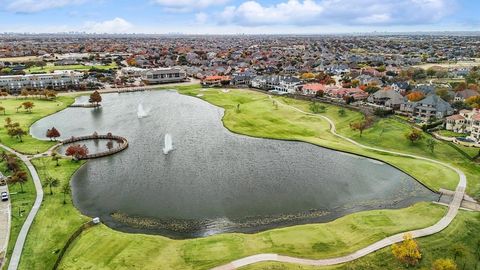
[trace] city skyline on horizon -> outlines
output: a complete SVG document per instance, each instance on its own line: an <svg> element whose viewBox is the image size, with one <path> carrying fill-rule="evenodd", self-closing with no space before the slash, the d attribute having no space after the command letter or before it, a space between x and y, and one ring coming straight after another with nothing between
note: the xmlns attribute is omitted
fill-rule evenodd
<svg viewBox="0 0 480 270"><path fill-rule="evenodd" d="M209 34L213 35L234 34L336 34L381 33L450 32L476 32L480 30L480 20L476 16L475 11L480 9L480 2L465 0L387 0L383 1L365 0L278 0L256 1L230 0L175 0L144 0L135 2L124 0L105 0L96 2L91 0L0 0L0 33L95 33L122 34L126 33L149 34Z"/></svg>

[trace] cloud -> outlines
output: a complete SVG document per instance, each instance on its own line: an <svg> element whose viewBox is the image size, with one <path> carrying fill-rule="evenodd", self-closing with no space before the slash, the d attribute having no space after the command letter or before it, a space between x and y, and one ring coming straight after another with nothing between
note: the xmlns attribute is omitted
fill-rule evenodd
<svg viewBox="0 0 480 270"><path fill-rule="evenodd" d="M90 33L128 33L133 31L134 29L134 25L122 18L117 17L111 20L108 20L100 22L87 22L84 27L83 31Z"/></svg>
<svg viewBox="0 0 480 270"><path fill-rule="evenodd" d="M196 9L202 9L206 8L210 6L217 5L222 6L231 0L153 0L153 3L160 5L165 8L165 10L169 11L184 12L190 11Z"/></svg>
<svg viewBox="0 0 480 270"><path fill-rule="evenodd" d="M280 3L269 5L262 5L259 1L251 0L243 3L237 6L227 6L219 15L220 23L227 23L245 26L284 25L298 25L296 26L338 24L351 26L360 25L414 25L427 24L439 21L444 18L455 10L457 0L384 0L380 1L376 0L284 0Z"/></svg>
<svg viewBox="0 0 480 270"><path fill-rule="evenodd" d="M3 5L5 10L13 12L22 13L33 13L42 11L50 9L58 8L70 5L81 4L88 0L7 0L5 1L0 1L0 5Z"/></svg>
<svg viewBox="0 0 480 270"><path fill-rule="evenodd" d="M202 12L200 13L195 14L195 19L196 23L201 24L203 24L207 23L208 19L208 15L205 13Z"/></svg>

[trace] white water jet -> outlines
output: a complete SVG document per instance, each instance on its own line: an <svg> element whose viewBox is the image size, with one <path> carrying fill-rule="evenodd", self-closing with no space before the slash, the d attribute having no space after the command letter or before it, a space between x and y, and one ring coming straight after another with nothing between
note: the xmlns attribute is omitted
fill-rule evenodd
<svg viewBox="0 0 480 270"><path fill-rule="evenodd" d="M167 155L173 150L173 145L172 136L170 134L166 134L164 138L164 145L163 152L166 156Z"/></svg>
<svg viewBox="0 0 480 270"><path fill-rule="evenodd" d="M146 111L141 103L138 106L137 113L137 117L140 119L144 118L148 116L148 111Z"/></svg>

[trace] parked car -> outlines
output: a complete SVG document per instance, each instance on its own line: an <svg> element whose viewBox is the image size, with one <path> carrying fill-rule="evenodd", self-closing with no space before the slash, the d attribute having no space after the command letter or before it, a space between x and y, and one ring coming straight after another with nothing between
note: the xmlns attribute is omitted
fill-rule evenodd
<svg viewBox="0 0 480 270"><path fill-rule="evenodd" d="M6 192L2 192L1 195L1 200L4 201L8 201L9 197L8 198L8 193Z"/></svg>

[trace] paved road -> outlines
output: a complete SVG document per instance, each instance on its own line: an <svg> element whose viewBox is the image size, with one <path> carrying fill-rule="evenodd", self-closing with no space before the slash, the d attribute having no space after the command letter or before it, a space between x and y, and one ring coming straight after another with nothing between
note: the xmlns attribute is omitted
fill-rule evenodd
<svg viewBox="0 0 480 270"><path fill-rule="evenodd" d="M4 263L6 252L7 251L10 232L11 214L11 206L10 201L2 202L0 200L0 269L2 269ZM0 186L0 192L8 192L8 186Z"/></svg>
<svg viewBox="0 0 480 270"><path fill-rule="evenodd" d="M351 139L336 133L336 127L332 120L327 117L306 112L292 106L281 103L277 101L279 105L284 106L305 114L320 117L327 121L330 125L330 132L336 136L345 140L361 148L407 157L428 161L444 166L455 171L459 176L459 183L456 189L454 197L450 204L447 214L438 222L432 226L422 229L409 232L416 238L432 235L445 229L453 220L457 214L465 194L467 182L465 174L460 170L448 164L427 158L419 156L390 151L363 145ZM292 263L313 266L325 266L341 264L353 261L383 248L390 246L395 243L401 242L405 233L400 233L386 238L370 245L349 255L335 258L316 260L292 257L275 254L260 254L240 259L219 267L213 268L213 270L232 270L252 264L271 261L277 262Z"/></svg>
<svg viewBox="0 0 480 270"><path fill-rule="evenodd" d="M16 270L18 267L23 249L27 235L35 217L41 205L43 198L43 191L41 182L39 177L35 168L28 158L28 157L15 151L12 149L0 143L0 147L14 154L25 163L32 177L35 186L36 192L36 198L31 210L28 215L25 221L17 238L13 252L12 256L9 259L9 265L8 270Z"/></svg>

